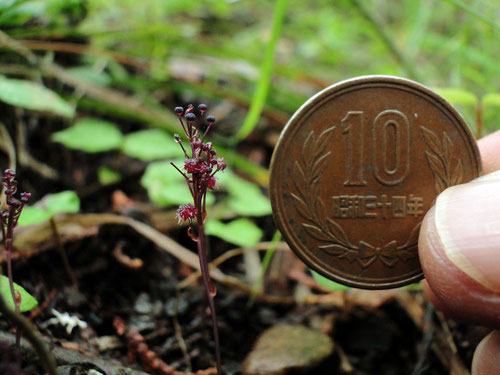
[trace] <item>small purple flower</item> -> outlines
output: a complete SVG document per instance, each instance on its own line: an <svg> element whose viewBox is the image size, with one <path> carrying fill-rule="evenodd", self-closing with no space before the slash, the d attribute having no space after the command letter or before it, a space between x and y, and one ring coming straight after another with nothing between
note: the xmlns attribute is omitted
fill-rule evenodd
<svg viewBox="0 0 500 375"><path fill-rule="evenodd" d="M190 222L194 219L195 219L197 214L197 210L192 203L188 203L188 204L181 205L177 211L176 216L177 219L179 224L183 222L189 221Z"/></svg>
<svg viewBox="0 0 500 375"><path fill-rule="evenodd" d="M184 163L184 169L185 169L187 173L197 173L202 172L204 167L204 163L202 159L200 160L199 158L195 159L193 158L189 158L191 159L186 159Z"/></svg>
<svg viewBox="0 0 500 375"><path fill-rule="evenodd" d="M207 181L207 188L213 189L215 187L216 183L216 178L212 176L213 177L210 177Z"/></svg>

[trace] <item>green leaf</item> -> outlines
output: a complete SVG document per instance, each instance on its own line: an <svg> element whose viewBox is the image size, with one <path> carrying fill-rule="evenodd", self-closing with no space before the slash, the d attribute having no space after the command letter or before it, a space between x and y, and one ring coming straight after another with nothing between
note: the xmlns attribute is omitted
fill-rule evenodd
<svg viewBox="0 0 500 375"><path fill-rule="evenodd" d="M74 108L60 97L54 92L39 84L31 81L15 79L9 79L0 75L0 100L8 104L26 109L49 113L66 117L74 117Z"/></svg>
<svg viewBox="0 0 500 375"><path fill-rule="evenodd" d="M107 74L103 72L98 72L89 66L77 66L79 67L68 68L65 70L69 73L79 79L102 86L106 86L110 84L111 80Z"/></svg>
<svg viewBox="0 0 500 375"><path fill-rule="evenodd" d="M137 158L143 161L148 161L170 157L181 157L184 155L180 146L176 143L171 135L163 130L157 129L153 129L134 132L125 136L122 147L122 151L129 156Z"/></svg>
<svg viewBox="0 0 500 375"><path fill-rule="evenodd" d="M318 283L321 286L327 288L332 291L337 291L348 290L351 288L349 287L338 283L326 278L318 273L314 271L310 270L311 273L313 277Z"/></svg>
<svg viewBox="0 0 500 375"><path fill-rule="evenodd" d="M28 293L25 289L18 284L14 283L14 290L20 293L21 297L20 312L26 312L31 310L38 306L38 303L35 298ZM10 307L13 311L15 307L14 303L10 289L9 282L8 278L4 275L0 275L0 293L8 307Z"/></svg>
<svg viewBox="0 0 500 375"><path fill-rule="evenodd" d="M91 118L83 118L76 123L71 127L61 131L52 134L52 140L63 144L68 148L80 150L91 153L107 151L119 148L122 142L123 136L116 125L99 119Z"/></svg>
<svg viewBox="0 0 500 375"><path fill-rule="evenodd" d="M255 246L260 240L263 234L263 231L248 219L241 218L232 221L226 224L216 220L208 220L205 224L205 232L207 234L219 237L227 242L235 244L242 247L248 247Z"/></svg>
<svg viewBox="0 0 500 375"><path fill-rule="evenodd" d="M147 168L141 180L141 185L147 189L149 197L154 203L163 206L168 206L179 205L192 202L192 197L184 178L168 161L151 163ZM209 192L207 194L207 205L212 205L215 201L214 195ZM174 163L178 166L182 166L184 162L179 160Z"/></svg>
<svg viewBox="0 0 500 375"><path fill-rule="evenodd" d="M222 174L218 175L220 185L228 191L229 195L227 202L230 208L237 214L247 216L262 216L271 214L272 212L271 206L268 197L264 195L258 186L239 177L229 170L225 170Z"/></svg>
<svg viewBox="0 0 500 375"><path fill-rule="evenodd" d="M240 215L247 216L263 216L268 215L272 213L272 209L268 198L261 194L256 195L250 195L246 197L236 196L238 197L228 197L227 202L230 208L236 213Z"/></svg>
<svg viewBox="0 0 500 375"><path fill-rule="evenodd" d="M111 184L120 181L121 177L122 176L118 173L104 166L100 166L98 169L98 179L100 183L100 184L105 185Z"/></svg>
<svg viewBox="0 0 500 375"><path fill-rule="evenodd" d="M80 200L74 191L62 191L62 192L51 194L45 197L35 206L28 206L24 207L18 222L18 226L26 226L38 224L48 220L53 216L59 213L75 213L79 211L80 207Z"/></svg>
<svg viewBox="0 0 500 375"><path fill-rule="evenodd" d="M74 191L63 191L58 193L52 194L47 197L45 202L45 206L48 212L52 216L58 213L77 213L80 208L80 201L77 195Z"/></svg>
<svg viewBox="0 0 500 375"><path fill-rule="evenodd" d="M25 206L22 211L21 215L18 222L19 227L32 225L39 224L46 221L50 219L51 215L44 208L37 206Z"/></svg>

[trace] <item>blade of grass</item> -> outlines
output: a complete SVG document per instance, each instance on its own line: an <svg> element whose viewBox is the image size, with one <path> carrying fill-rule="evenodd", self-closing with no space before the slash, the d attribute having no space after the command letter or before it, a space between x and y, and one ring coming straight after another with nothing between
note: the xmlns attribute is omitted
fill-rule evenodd
<svg viewBox="0 0 500 375"><path fill-rule="evenodd" d="M266 48L264 59L261 66L260 75L255 92L253 96L250 108L242 126L234 136L233 141L238 141L243 139L253 131L257 124L269 90L272 70L273 70L275 52L277 44L281 31L286 11L286 8L288 0L277 0L272 23L270 38Z"/></svg>
<svg viewBox="0 0 500 375"><path fill-rule="evenodd" d="M491 19L482 14L473 8L457 0L443 0L446 2L453 6L454 6L479 19L492 27L497 31L499 31L500 29L499 25L498 25Z"/></svg>
<svg viewBox="0 0 500 375"><path fill-rule="evenodd" d="M398 47L394 42L390 35L385 29L381 22L375 18L365 6L364 2L357 0L353 0L353 3L357 9L360 14L371 24L373 28L386 45L397 61L406 71L410 78L420 80L419 75L414 67L412 63Z"/></svg>
<svg viewBox="0 0 500 375"><path fill-rule="evenodd" d="M271 241L271 245L265 254L261 264L261 271L259 276L253 285L252 288L247 306L250 307L253 305L254 301L260 290L262 285L262 281L271 260L276 250L277 245L280 241L282 236L280 231L277 230L274 235Z"/></svg>

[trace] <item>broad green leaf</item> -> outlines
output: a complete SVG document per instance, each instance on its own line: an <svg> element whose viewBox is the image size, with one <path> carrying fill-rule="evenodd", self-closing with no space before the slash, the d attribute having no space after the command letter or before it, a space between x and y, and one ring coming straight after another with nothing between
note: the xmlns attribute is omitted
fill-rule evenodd
<svg viewBox="0 0 500 375"><path fill-rule="evenodd" d="M247 197L238 196L234 197L231 196L227 198L227 202L231 210L240 215L249 216L263 216L268 215L272 213L272 209L268 198L259 192L259 194L252 195L248 195Z"/></svg>
<svg viewBox="0 0 500 375"><path fill-rule="evenodd" d="M99 119L91 118L83 118L78 121L71 127L61 131L52 134L52 140L63 144L68 148L80 150L91 153L107 151L119 148L122 142L123 136L116 125Z"/></svg>
<svg viewBox="0 0 500 375"><path fill-rule="evenodd" d="M142 186L147 189L149 197L153 202L161 206L166 206L179 205L192 202L192 197L184 178L168 161L152 163L148 166L141 180ZM214 194L207 192L207 205L213 204L215 200ZM180 167L184 164L179 160L174 163Z"/></svg>
<svg viewBox="0 0 500 375"><path fill-rule="evenodd" d="M104 166L100 166L98 169L98 179L99 181L102 185L106 185L114 183L120 181L121 177L122 176L118 173Z"/></svg>
<svg viewBox="0 0 500 375"><path fill-rule="evenodd" d="M8 104L30 110L34 110L59 115L65 117L74 117L74 108L60 97L54 92L39 84L31 81L15 79L9 79L0 75L0 100Z"/></svg>
<svg viewBox="0 0 500 375"><path fill-rule="evenodd" d="M137 158L143 161L148 161L170 157L181 157L184 155L181 148L174 140L170 134L160 129L153 129L134 132L125 136L122 146L122 151L129 156Z"/></svg>
<svg viewBox="0 0 500 375"><path fill-rule="evenodd" d="M58 193L52 194L47 197L45 202L45 206L48 212L52 215L59 213L77 213L80 208L80 201L78 197L74 191L63 191Z"/></svg>
<svg viewBox="0 0 500 375"><path fill-rule="evenodd" d="M349 287L338 283L326 278L318 273L314 271L310 270L311 273L320 286L327 288L332 291L337 291L348 290L351 288Z"/></svg>
<svg viewBox="0 0 500 375"><path fill-rule="evenodd" d="M272 212L271 206L268 197L266 197L258 186L239 177L228 169L222 173L218 175L220 185L228 191L229 196L227 200L229 206L235 213L246 216L262 216L271 214Z"/></svg>
<svg viewBox="0 0 500 375"><path fill-rule="evenodd" d="M37 206L25 206L22 211L21 215L18 222L18 226L26 226L38 224L50 219L51 215L44 208Z"/></svg>
<svg viewBox="0 0 500 375"><path fill-rule="evenodd" d="M62 192L51 194L43 198L37 205L24 207L18 222L18 226L26 226L38 224L50 219L53 216L59 213L75 213L79 211L80 207L80 200L74 191L62 191Z"/></svg>
<svg viewBox="0 0 500 375"><path fill-rule="evenodd" d="M255 246L260 240L263 234L263 231L248 219L241 218L232 221L227 224L216 220L208 220L205 224L205 232L207 234L219 237L227 242L235 244L242 247L248 247Z"/></svg>
<svg viewBox="0 0 500 375"><path fill-rule="evenodd" d="M31 310L38 306L38 303L35 298L28 293L25 289L18 284L14 283L14 290L20 293L21 297L20 312L26 312ZM0 293L9 308L10 307L14 311L14 303L10 289L9 282L8 278L4 275L0 275Z"/></svg>

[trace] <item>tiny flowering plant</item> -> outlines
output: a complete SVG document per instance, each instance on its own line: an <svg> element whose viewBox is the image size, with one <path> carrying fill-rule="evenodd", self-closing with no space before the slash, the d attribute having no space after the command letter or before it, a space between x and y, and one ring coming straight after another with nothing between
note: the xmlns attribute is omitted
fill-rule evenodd
<svg viewBox="0 0 500 375"><path fill-rule="evenodd" d="M20 294L15 293L12 268L12 246L14 229L17 225L19 218L24 207L31 197L30 193L24 192L20 194L20 200L14 197L17 191L18 181L15 179L16 175L11 169L6 169L2 181L5 190L6 202L6 207L0 211L0 220L2 235L2 240L7 262L7 270L10 290L14 304L16 313L19 313L19 307L21 303L21 299ZM16 332L16 341L17 347L19 347L20 339L19 331Z"/></svg>
<svg viewBox="0 0 500 375"><path fill-rule="evenodd" d="M208 109L205 104L201 104L197 107L200 114L198 119L193 105L189 105L185 111L183 107L176 107L175 110L185 135L189 143L189 147L185 148L179 135L175 134L174 139L181 147L186 158L181 168L171 163L185 179L194 202L181 205L177 211L176 217L180 223L185 222L189 223L188 232L190 238L197 242L201 273L208 299L211 312L214 338L216 349L217 374L222 375L220 349L214 298L216 293L216 288L210 280L207 257L206 243L203 225L206 218L206 200L207 190L215 188L217 181L215 174L227 168L223 158L217 157L216 151L211 142L204 141L215 120L214 116L206 116L207 124L205 130L201 131L201 120Z"/></svg>

